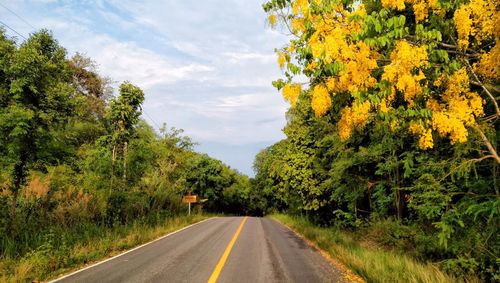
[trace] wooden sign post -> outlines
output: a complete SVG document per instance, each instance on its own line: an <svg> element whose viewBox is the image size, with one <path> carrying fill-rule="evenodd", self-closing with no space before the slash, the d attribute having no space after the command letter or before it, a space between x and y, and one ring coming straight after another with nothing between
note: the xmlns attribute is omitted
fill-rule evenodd
<svg viewBox="0 0 500 283"><path fill-rule="evenodd" d="M183 196L182 202L188 204L188 214L190 217L191 207L191 203L196 203L197 201L197 196L195 195L187 195Z"/></svg>

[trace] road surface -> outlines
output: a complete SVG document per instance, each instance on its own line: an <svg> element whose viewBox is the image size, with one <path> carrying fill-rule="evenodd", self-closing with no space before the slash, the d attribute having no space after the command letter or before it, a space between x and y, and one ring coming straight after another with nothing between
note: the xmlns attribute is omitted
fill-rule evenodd
<svg viewBox="0 0 500 283"><path fill-rule="evenodd" d="M272 219L247 217L220 217L207 220L137 249L57 280L55 282L345 282L340 271L334 267L314 249L308 245L287 228Z"/></svg>

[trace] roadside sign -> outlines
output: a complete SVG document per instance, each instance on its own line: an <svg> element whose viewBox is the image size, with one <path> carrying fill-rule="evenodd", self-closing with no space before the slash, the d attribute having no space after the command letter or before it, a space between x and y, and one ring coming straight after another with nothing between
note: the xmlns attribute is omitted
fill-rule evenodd
<svg viewBox="0 0 500 283"><path fill-rule="evenodd" d="M191 213L191 203L196 203L197 201L197 196L195 195L189 195L191 194L183 196L182 201L183 203L187 203L188 205L188 215L192 214Z"/></svg>
<svg viewBox="0 0 500 283"><path fill-rule="evenodd" d="M193 203L197 202L197 196L195 195L185 195L184 197L183 195L182 202L185 203Z"/></svg>

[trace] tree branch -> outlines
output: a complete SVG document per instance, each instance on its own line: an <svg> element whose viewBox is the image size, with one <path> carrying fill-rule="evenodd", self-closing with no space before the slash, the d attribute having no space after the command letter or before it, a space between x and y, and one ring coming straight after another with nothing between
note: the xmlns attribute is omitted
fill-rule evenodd
<svg viewBox="0 0 500 283"><path fill-rule="evenodd" d="M287 19L286 14L282 11L284 10L279 10L281 11L277 11L278 17L279 15L282 19L287 29L290 33L290 35L292 35L296 37L296 38L300 38L300 36L296 33L293 30L289 25Z"/></svg>
<svg viewBox="0 0 500 283"><path fill-rule="evenodd" d="M479 127L478 125L473 125L472 128L480 135L488 149L491 154L492 158L494 158L500 165L500 157L497 152L484 133Z"/></svg>
<svg viewBox="0 0 500 283"><path fill-rule="evenodd" d="M460 50L457 45L454 45L440 42L436 41L435 41L439 46L450 49L459 50ZM472 57L479 57L480 55L476 50L468 48L465 49L466 52L470 52L470 54L468 53L466 53L464 54ZM460 53L463 54L465 53Z"/></svg>
<svg viewBox="0 0 500 283"><path fill-rule="evenodd" d="M491 85L490 83L489 85L485 85L485 87L498 93L500 93L500 89L496 88L496 87ZM471 81L470 83L477 86L481 86L481 84L475 81ZM495 98L495 100L500 100L500 97L496 97L498 98Z"/></svg>
<svg viewBox="0 0 500 283"><path fill-rule="evenodd" d="M494 155L485 155L485 156L478 158L471 159L466 161L450 170L450 171L441 178L440 178L439 182L441 182L454 173L462 167L463 167L466 165L473 163L477 163L483 160L491 158L494 158Z"/></svg>
<svg viewBox="0 0 500 283"><path fill-rule="evenodd" d="M469 160L469 162L474 163L476 163L486 159L492 158L496 157L493 155L487 155L482 157Z"/></svg>
<svg viewBox="0 0 500 283"><path fill-rule="evenodd" d="M496 111L496 115L500 117L500 109L497 102L495 98L483 83L480 82L479 79L475 73L471 70L471 71L473 75L477 81L475 82L479 83L482 88L486 93L491 100L494 106Z"/></svg>
<svg viewBox="0 0 500 283"><path fill-rule="evenodd" d="M491 100L494 106L496 111L496 115L500 117L500 110L497 102L495 98L484 84L482 83L470 64L467 60L464 60L467 67L480 87L484 90Z"/></svg>
<svg viewBox="0 0 500 283"><path fill-rule="evenodd" d="M479 194L472 192L453 192L448 194L455 196L453 195L465 195L481 197L492 197L499 198L499 196L494 194Z"/></svg>
<svg viewBox="0 0 500 283"><path fill-rule="evenodd" d="M461 51L451 50L447 49L449 50L444 50L447 52L453 54L457 54L466 56L470 58L476 58L480 57L480 54L476 53L471 54L462 52Z"/></svg>
<svg viewBox="0 0 500 283"><path fill-rule="evenodd" d="M480 119L477 120L480 120L482 122L487 122L498 119L499 117L498 115L494 114Z"/></svg>
<svg viewBox="0 0 500 283"><path fill-rule="evenodd" d="M475 50L470 48L465 48L465 53L461 51L459 47L458 46L453 44L445 43L435 40L418 39L416 36L408 35L404 37L411 40L420 40L429 42L430 41L435 43L439 46L448 49L448 50L445 51L457 54L464 55L468 57L473 57L471 58L480 57L478 56L482 55ZM453 50L449 50L449 49L452 49ZM411 42L414 43L416 42Z"/></svg>

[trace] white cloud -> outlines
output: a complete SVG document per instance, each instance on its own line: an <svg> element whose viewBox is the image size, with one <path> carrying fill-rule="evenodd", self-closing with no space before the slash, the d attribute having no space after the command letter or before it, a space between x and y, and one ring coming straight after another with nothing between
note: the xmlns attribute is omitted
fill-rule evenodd
<svg viewBox="0 0 500 283"><path fill-rule="evenodd" d="M146 90L158 85L172 84L189 78L196 80L203 81L203 74L212 70L212 67L196 63L188 63L185 65L174 63L162 56L145 49L138 47L131 43L124 43L112 41L108 41L100 44L100 51L92 57L102 65L102 71L114 78L120 78L120 80L128 80L136 83Z"/></svg>
<svg viewBox="0 0 500 283"><path fill-rule="evenodd" d="M173 41L172 44L175 48L190 55L200 58L204 57L206 53L205 53L201 47L191 42L185 41Z"/></svg>
<svg viewBox="0 0 500 283"><path fill-rule="evenodd" d="M97 62L100 67L100 72L105 75L110 77L115 80L122 81L128 80L138 85L146 90L150 89L157 85L166 85L173 84L186 79L201 81L206 79L205 75L209 72L213 70L213 67L195 62L180 62L174 58L169 58L142 47L139 47L136 43L128 41L120 41L108 35L95 33L79 25L72 23L51 19L45 21L45 25L55 32L62 44L69 49L70 53L79 52L83 52Z"/></svg>
<svg viewBox="0 0 500 283"><path fill-rule="evenodd" d="M221 55L223 55L229 58L229 62L234 64L239 63L244 63L249 60L257 60L261 62L262 63L266 63L273 62L276 60L276 56L274 53L268 54L259 53L255 52L225 52Z"/></svg>
<svg viewBox="0 0 500 283"><path fill-rule="evenodd" d="M165 115L165 109L170 109L168 121L175 121L174 125L185 128L187 133L196 140L202 142L222 142L233 145L275 141L284 137L280 130L283 126L284 114L286 107L279 96L268 93L251 93L233 96L229 95L214 95L196 97L194 103L192 97L183 98L178 94L165 99L161 106L146 108L148 115Z"/></svg>
<svg viewBox="0 0 500 283"><path fill-rule="evenodd" d="M10 6L37 26L51 29L60 43L72 53L77 51L86 54L97 62L100 67L100 72L116 81L128 80L144 89L146 94L144 108L146 120L154 119L156 125L166 122L170 125L182 128L198 142L207 143L208 151L211 144L245 145L270 144L284 137L281 130L285 123L285 113L287 105L271 85L271 81L281 76L273 49L281 46L288 40L285 35L267 28L265 22L266 15L260 6L260 1L222 0L199 1L193 0L148 0L144 1L114 0L92 2L82 1L45 1L26 0ZM0 17L12 24L15 29L27 34L30 28L5 11L0 10ZM247 160L247 165L231 164L238 168L248 168L253 160ZM220 158L226 162L222 152Z"/></svg>

